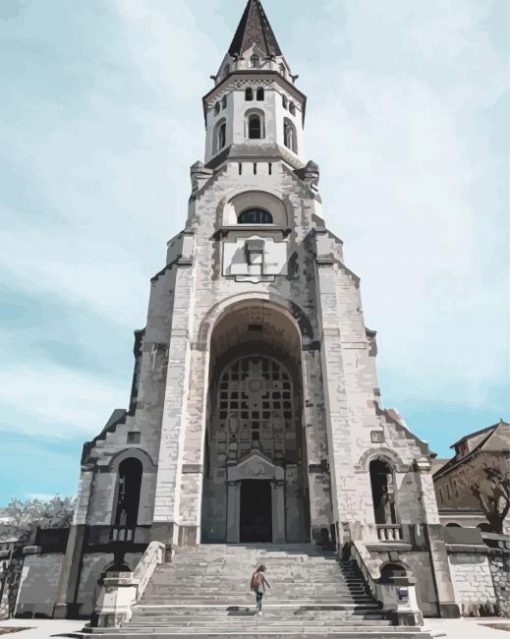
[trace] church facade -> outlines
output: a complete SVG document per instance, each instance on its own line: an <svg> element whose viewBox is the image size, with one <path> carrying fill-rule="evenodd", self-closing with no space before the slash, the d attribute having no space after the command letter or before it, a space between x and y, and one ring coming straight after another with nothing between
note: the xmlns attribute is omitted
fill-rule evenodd
<svg viewBox="0 0 510 639"><path fill-rule="evenodd" d="M376 334L364 324L359 279L344 260L342 241L327 229L319 191L319 167L305 156L304 143L306 96L301 92L258 0L249 1L232 43L203 102L206 127L205 158L191 167L191 195L184 230L169 242L165 266L152 278L146 328L136 332L134 376L129 410L116 410L102 431L83 450L77 507L57 588L57 615L91 614L98 576L112 563L114 546L122 541L127 551L123 560L132 568L151 539L176 547L212 543L308 543L346 548L357 540L365 545L375 565L397 561L418 578L418 598L425 615L457 614L431 474L431 453L427 445L412 433L396 413L382 409L376 369Z"/></svg>

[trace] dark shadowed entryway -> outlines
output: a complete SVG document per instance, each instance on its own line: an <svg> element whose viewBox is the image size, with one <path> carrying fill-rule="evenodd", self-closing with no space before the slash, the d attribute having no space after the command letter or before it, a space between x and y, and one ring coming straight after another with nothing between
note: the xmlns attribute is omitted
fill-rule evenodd
<svg viewBox="0 0 510 639"><path fill-rule="evenodd" d="M243 480L241 489L240 532L240 542L272 542L272 518L271 487L269 481L259 480Z"/></svg>

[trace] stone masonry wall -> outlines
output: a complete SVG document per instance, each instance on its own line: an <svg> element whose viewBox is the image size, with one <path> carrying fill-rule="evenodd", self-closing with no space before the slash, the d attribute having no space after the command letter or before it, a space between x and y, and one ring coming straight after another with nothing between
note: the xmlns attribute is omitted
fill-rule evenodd
<svg viewBox="0 0 510 639"><path fill-rule="evenodd" d="M21 578L19 595L16 614L29 616L40 615L52 617L56 600L63 558L62 554L46 554L44 555L27 555L24 560Z"/></svg>
<svg viewBox="0 0 510 639"><path fill-rule="evenodd" d="M489 565L493 583L495 594L499 609L499 613L503 616L510 617L510 552L506 552L498 550L492 550L489 556Z"/></svg>
<svg viewBox="0 0 510 639"><path fill-rule="evenodd" d="M490 616L497 613L497 601L487 554L467 553L455 553L449 555L449 561L451 576L453 583L456 601L461 610L461 614L465 616Z"/></svg>

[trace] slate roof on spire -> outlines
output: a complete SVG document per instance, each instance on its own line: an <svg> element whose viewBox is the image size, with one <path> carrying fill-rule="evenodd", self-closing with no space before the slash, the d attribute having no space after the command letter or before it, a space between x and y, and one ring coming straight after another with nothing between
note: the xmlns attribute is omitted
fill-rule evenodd
<svg viewBox="0 0 510 639"><path fill-rule="evenodd" d="M229 49L230 56L242 56L244 52L254 44L264 53L268 56L281 56L282 54L274 33L270 25L261 3L260 0L249 0Z"/></svg>

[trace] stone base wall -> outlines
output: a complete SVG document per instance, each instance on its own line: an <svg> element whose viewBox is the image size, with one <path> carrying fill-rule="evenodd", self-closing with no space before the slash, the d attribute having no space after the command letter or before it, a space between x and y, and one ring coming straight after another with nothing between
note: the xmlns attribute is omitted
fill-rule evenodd
<svg viewBox="0 0 510 639"><path fill-rule="evenodd" d="M25 556L21 576L16 612L16 616L39 617L53 617L55 605L57 601L59 582L63 560L63 554L34 554Z"/></svg>
<svg viewBox="0 0 510 639"><path fill-rule="evenodd" d="M502 616L510 617L510 551L505 552L501 550L492 549L488 558L490 571L492 578L494 590L499 610L499 614Z"/></svg>
<svg viewBox="0 0 510 639"><path fill-rule="evenodd" d="M381 568L385 563L397 562L402 563L406 568L409 575L415 577L417 581L416 588L417 604L425 617L435 617L439 616L439 610L436 590L434 586L430 556L427 551L413 550L397 550L393 547L385 551L380 547L368 546L371 556Z"/></svg>
<svg viewBox="0 0 510 639"><path fill-rule="evenodd" d="M451 576L453 583L456 601L460 608L462 616L490 616L497 615L499 611L498 601L495 592L488 555L486 548L480 548L480 552L452 552L449 548L449 562Z"/></svg>

